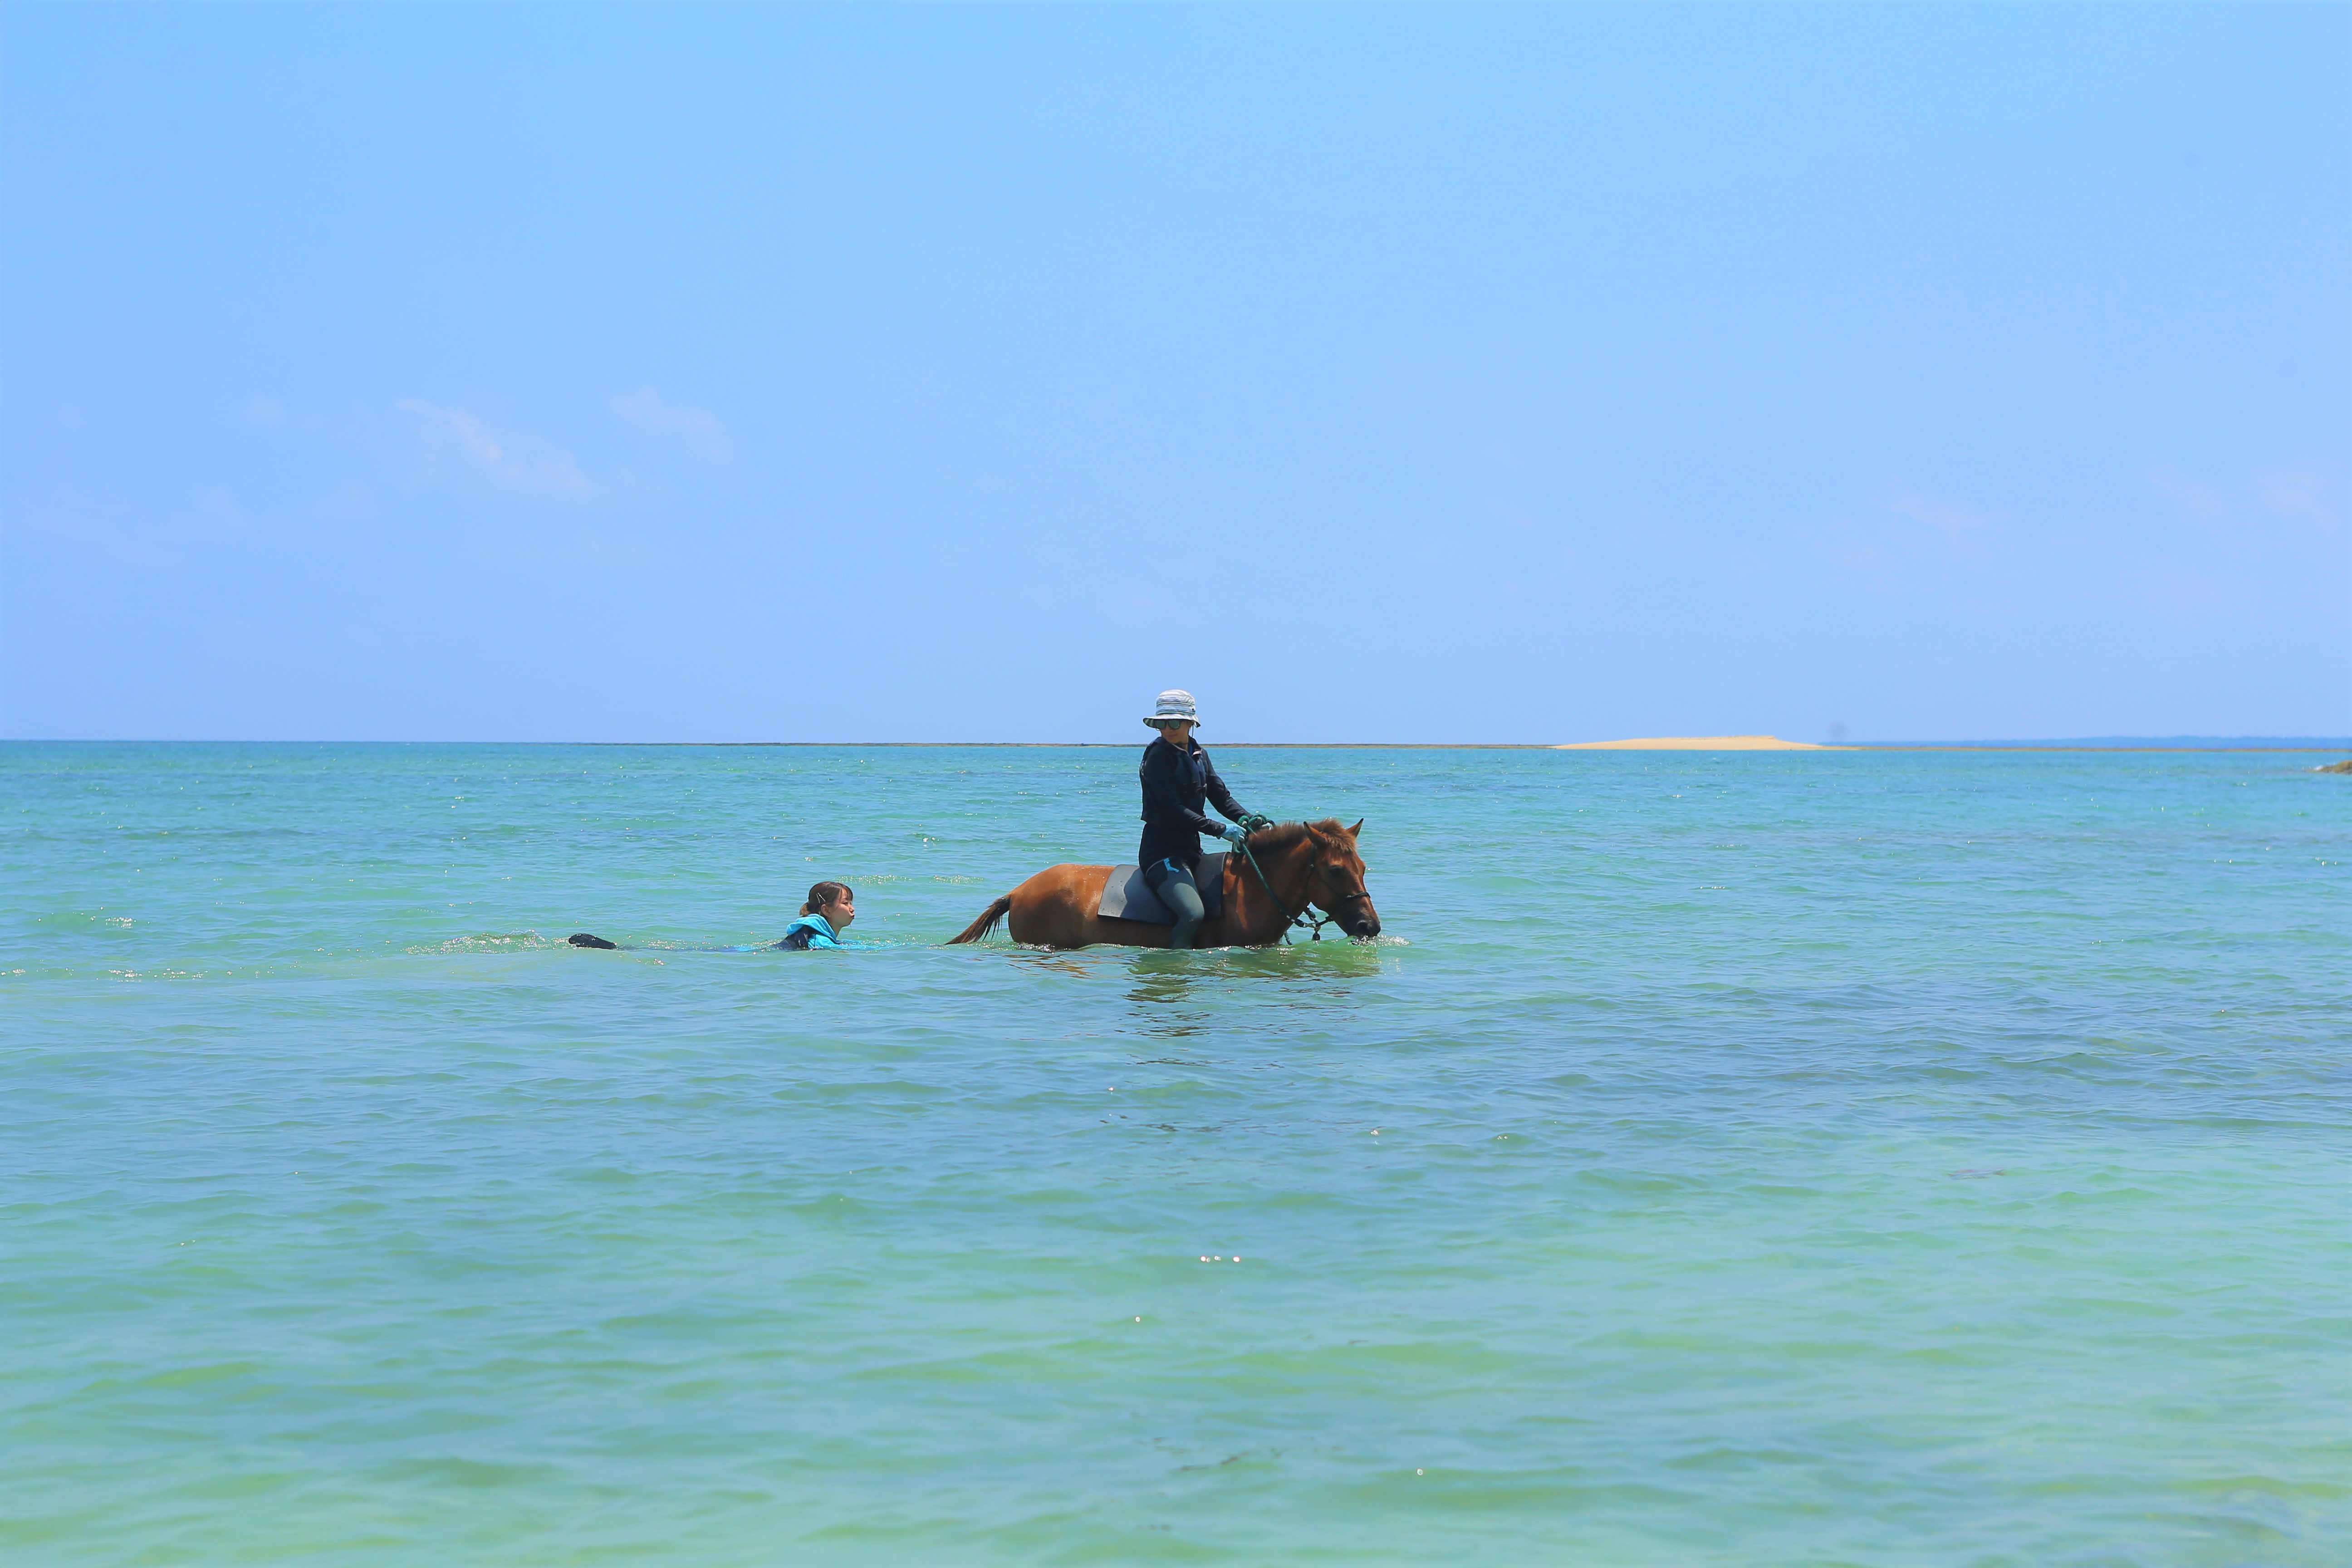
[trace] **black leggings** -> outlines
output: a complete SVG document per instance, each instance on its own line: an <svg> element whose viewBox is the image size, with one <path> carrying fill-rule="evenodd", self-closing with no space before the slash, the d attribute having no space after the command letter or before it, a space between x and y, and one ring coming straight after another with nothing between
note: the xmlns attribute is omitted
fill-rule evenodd
<svg viewBox="0 0 2352 1568"><path fill-rule="evenodd" d="M1157 862L1145 872L1145 879L1163 905L1175 916L1170 944L1171 948L1192 949L1197 929L1206 911L1192 870L1182 863L1171 858Z"/></svg>

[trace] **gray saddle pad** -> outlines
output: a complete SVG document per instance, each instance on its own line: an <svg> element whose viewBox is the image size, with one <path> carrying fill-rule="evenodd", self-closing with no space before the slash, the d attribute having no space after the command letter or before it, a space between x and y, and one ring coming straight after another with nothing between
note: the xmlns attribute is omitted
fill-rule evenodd
<svg viewBox="0 0 2352 1568"><path fill-rule="evenodd" d="M1139 865L1113 866L1097 911L1101 916L1171 926L1175 919L1148 886ZM1227 853L1202 854L1194 873L1207 916L1221 913L1223 879Z"/></svg>

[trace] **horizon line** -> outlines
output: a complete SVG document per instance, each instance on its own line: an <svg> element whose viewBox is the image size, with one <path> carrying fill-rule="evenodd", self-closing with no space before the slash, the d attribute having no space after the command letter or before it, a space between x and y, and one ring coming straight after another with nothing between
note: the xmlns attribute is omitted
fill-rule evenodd
<svg viewBox="0 0 2352 1568"><path fill-rule="evenodd" d="M2096 736L2060 740L1838 742L1767 749L1705 745L1639 746L1605 742L1219 742L1229 749L1356 750L1450 750L1760 752L1781 755L1785 752L1936 751L2177 752L2295 752L2352 750L2352 737L2309 736L2115 737L2112 744ZM80 745L579 746L613 748L1072 749L1126 749L1151 742L1127 741L592 741L227 739L63 738L6 737L0 744ZM2158 741L2214 742L2206 744L2155 744ZM2284 744L2221 743L2231 742L2288 742Z"/></svg>

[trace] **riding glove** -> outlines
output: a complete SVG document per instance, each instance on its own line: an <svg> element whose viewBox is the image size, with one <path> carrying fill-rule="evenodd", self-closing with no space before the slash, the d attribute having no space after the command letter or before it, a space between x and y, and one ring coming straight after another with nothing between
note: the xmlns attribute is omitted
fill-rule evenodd
<svg viewBox="0 0 2352 1568"><path fill-rule="evenodd" d="M1275 826L1273 819L1255 814L1249 814L1243 818L1241 824L1244 833L1254 833Z"/></svg>
<svg viewBox="0 0 2352 1568"><path fill-rule="evenodd" d="M1220 831L1221 837L1231 842L1238 845L1244 841L1250 830L1244 826L1234 825L1224 825Z"/></svg>

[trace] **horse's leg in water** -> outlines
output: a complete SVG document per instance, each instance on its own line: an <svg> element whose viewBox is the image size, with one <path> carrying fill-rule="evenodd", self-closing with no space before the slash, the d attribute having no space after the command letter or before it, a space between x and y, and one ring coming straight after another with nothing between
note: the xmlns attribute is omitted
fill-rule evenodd
<svg viewBox="0 0 2352 1568"><path fill-rule="evenodd" d="M1205 907L1192 871L1173 859L1160 861L1146 878L1162 904L1176 917L1168 945L1174 950L1193 948L1197 930L1205 914Z"/></svg>

